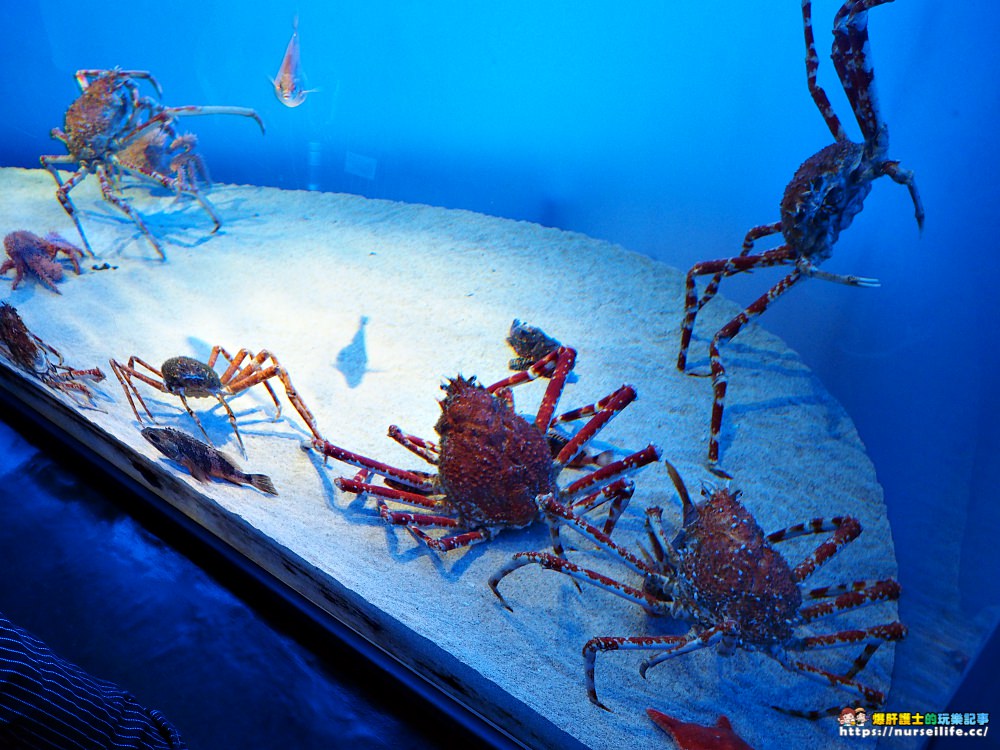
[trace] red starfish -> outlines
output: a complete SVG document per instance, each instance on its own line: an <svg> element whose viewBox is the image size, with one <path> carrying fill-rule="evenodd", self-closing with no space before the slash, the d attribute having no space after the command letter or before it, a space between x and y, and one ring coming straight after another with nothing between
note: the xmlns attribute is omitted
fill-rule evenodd
<svg viewBox="0 0 1000 750"><path fill-rule="evenodd" d="M647 713L654 723L668 733L681 750L753 750L753 748L738 736L725 716L721 714L715 726L704 726L692 723L687 723L648 707Z"/></svg>

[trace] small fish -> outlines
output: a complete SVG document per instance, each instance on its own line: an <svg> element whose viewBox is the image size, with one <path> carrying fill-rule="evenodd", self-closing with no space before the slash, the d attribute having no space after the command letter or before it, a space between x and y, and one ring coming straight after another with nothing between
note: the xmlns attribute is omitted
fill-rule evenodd
<svg viewBox="0 0 1000 750"><path fill-rule="evenodd" d="M172 460L186 467L197 480L205 482L212 476L237 484L248 484L268 494L278 495L269 477L263 474L248 474L240 470L233 461L220 451L178 430L171 428L146 428L141 431L142 436L163 454Z"/></svg>
<svg viewBox="0 0 1000 750"><path fill-rule="evenodd" d="M281 103L290 108L297 107L304 102L307 94L317 91L319 89L302 89L303 81L300 66L300 51L297 31L298 17L296 16L293 23L293 32L277 74L275 78L271 80L276 96Z"/></svg>

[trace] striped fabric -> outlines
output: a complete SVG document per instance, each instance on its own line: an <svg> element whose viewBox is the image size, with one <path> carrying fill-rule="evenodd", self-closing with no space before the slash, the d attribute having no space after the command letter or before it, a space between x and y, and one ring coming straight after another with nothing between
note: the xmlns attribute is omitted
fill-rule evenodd
<svg viewBox="0 0 1000 750"><path fill-rule="evenodd" d="M44 644L0 615L0 748L7 750L110 750L118 748L132 750L178 750L186 748L177 731L159 712L141 707L133 696L111 683L95 679L78 667L59 658Z"/></svg>

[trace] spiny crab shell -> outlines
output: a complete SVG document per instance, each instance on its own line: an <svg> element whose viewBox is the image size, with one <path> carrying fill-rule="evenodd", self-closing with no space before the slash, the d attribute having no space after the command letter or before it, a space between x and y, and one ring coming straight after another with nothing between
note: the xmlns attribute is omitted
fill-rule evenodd
<svg viewBox="0 0 1000 750"><path fill-rule="evenodd" d="M33 275L44 285L54 292L62 294L56 284L63 279L63 268L56 259L59 253L63 253L71 264L76 274L80 274L79 260L83 258L83 252L57 234L49 233L44 238L25 230L18 230L5 235L3 245L9 258L0 265L0 275L12 269L16 272L11 288L15 290L26 275Z"/></svg>
<svg viewBox="0 0 1000 750"><path fill-rule="evenodd" d="M715 624L726 619L738 622L743 640L753 643L783 642L792 636L792 627L803 599L791 569L784 557L770 546L761 527L739 500L740 491L723 489L706 490L707 500L697 504L697 519L684 529L684 542L679 552L681 563L679 575L681 585L700 610L712 614L705 624Z"/></svg>
<svg viewBox="0 0 1000 750"><path fill-rule="evenodd" d="M841 141L829 145L808 159L800 166L787 186L780 205L781 217L781 231L786 242L817 264L829 258L841 232L849 227L855 216L863 209L863 202L872 189L871 176L863 173L872 168L864 160L864 146L849 141ZM849 181L850 189L844 189L845 178Z"/></svg>
<svg viewBox="0 0 1000 750"><path fill-rule="evenodd" d="M441 402L442 413L435 428L440 437L440 456L438 462L438 482L441 492L451 500L464 522L475 525L502 525L516 528L530 524L537 518L538 510L535 500L537 496L558 491L551 451L544 433L516 413L508 402L491 394L473 378L467 379L459 376L443 386L446 396Z"/></svg>

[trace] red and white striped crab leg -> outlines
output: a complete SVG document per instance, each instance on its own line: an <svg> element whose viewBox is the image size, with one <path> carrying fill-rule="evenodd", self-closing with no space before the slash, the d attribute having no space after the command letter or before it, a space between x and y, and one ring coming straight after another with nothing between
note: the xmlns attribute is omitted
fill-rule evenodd
<svg viewBox="0 0 1000 750"><path fill-rule="evenodd" d="M512 609L499 591L499 583L508 575L526 565L536 564L543 568L563 573L571 577L597 586L639 605L652 614L677 616L679 612L673 602L657 599L647 592L571 562L562 557L542 552L519 552L514 555L510 561L491 576L488 583L492 591L508 610ZM643 576L659 576L658 572L645 561L612 540L609 532L601 531L550 495L538 499L540 510L551 525L562 522L619 559L629 568Z"/></svg>
<svg viewBox="0 0 1000 750"><path fill-rule="evenodd" d="M440 448L438 444L434 442L405 432L395 425L390 425L388 432L388 436L401 445L430 464L437 465L440 454Z"/></svg>
<svg viewBox="0 0 1000 750"><path fill-rule="evenodd" d="M535 426L543 432L547 430L560 398L568 375L575 365L576 351L569 347L561 346L548 354L526 370L517 372L487 387L487 391L509 401L510 397L507 391L511 387L532 381L540 377L549 378L548 384L535 420Z"/></svg>

